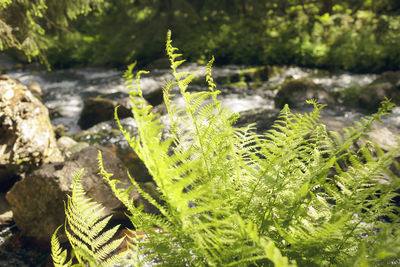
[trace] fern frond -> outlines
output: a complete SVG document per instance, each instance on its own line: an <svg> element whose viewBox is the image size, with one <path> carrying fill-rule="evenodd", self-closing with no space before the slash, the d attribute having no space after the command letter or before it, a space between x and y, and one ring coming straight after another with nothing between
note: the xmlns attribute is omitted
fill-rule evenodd
<svg viewBox="0 0 400 267"><path fill-rule="evenodd" d="M62 267L71 266L71 261L67 262L66 263L67 257L67 251L62 249L60 245L59 241L57 237L57 233L62 226L61 224L55 231L52 236L51 241L51 254L53 261L54 266L57 267Z"/></svg>
<svg viewBox="0 0 400 267"><path fill-rule="evenodd" d="M81 177L83 173L83 169L75 175L73 184L72 195L68 197L67 205L65 210L66 214L66 223L65 230L69 241L74 249L76 257L80 263L88 262L92 266L110 266L115 263L112 259L117 259L118 257L109 258L118 250L119 245L123 242L124 238L119 239L112 241L111 240L117 231L119 226L103 232L103 231L112 216L102 218L103 209L101 205L94 202L87 198L81 183Z"/></svg>
<svg viewBox="0 0 400 267"><path fill-rule="evenodd" d="M400 146L387 153L371 142L355 143L368 132L370 126L390 110L391 104L385 101L378 113L364 119L340 133L326 131L326 127L318 122L323 106L313 99L307 102L315 107L313 113L293 114L286 104L271 129L262 134L256 134L253 125L235 129L232 125L239 116L223 108L217 98L219 93L211 76L212 58L206 66L205 76L209 89L205 92L192 92L187 89L196 73L180 72L179 67L184 61L176 48L172 46L171 33L168 32L166 48L175 81L166 82L163 91L171 127L167 127L161 123L160 117L152 112L151 106L146 106L140 86L140 71L136 76L136 91L131 86L132 113L138 126L138 136L132 136L122 127L115 110L115 117L119 127L133 150L144 163L157 186L161 202L148 195L131 176L129 185L122 184L103 168L100 152L98 158L100 173L127 208L129 218L137 231L144 232L143 237L131 241L137 264L154 261L164 266L271 266L322 266L333 264L344 266L355 258L360 262L376 263L376 259L393 259L399 248L386 240L398 240L399 208L392 203L400 188L400 181L393 170L393 162L400 154ZM77 187L68 201L67 216L67 236L87 261L108 263L114 261L113 248L120 241L106 242L115 234L116 228L102 231L108 219L102 219L99 207L84 198L84 189ZM139 192L143 198L160 210L161 215L145 214L141 206L135 207L132 197L134 192ZM124 74L129 84L133 83L132 67ZM180 95L184 105L177 106L173 92ZM395 249L378 250L384 244L391 244ZM74 196L82 198L77 204L73 200ZM153 228L162 228L161 233Z"/></svg>

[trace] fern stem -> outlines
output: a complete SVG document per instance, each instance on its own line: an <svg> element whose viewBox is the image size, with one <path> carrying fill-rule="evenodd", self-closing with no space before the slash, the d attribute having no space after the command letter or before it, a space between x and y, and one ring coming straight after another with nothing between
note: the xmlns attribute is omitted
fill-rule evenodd
<svg viewBox="0 0 400 267"><path fill-rule="evenodd" d="M203 162L205 164L208 178L211 180L211 172L205 152L204 145L202 141L202 136L200 133L199 129L194 113L194 111L187 96L188 94L186 91L186 85L183 84L181 79L179 79L178 74L176 69L173 65L172 67L174 76L177 81L179 87L182 95L185 101L186 106L186 110L187 110L192 123L194 125L196 133L195 136L200 146L201 153ZM171 62L174 62L174 60L171 56Z"/></svg>

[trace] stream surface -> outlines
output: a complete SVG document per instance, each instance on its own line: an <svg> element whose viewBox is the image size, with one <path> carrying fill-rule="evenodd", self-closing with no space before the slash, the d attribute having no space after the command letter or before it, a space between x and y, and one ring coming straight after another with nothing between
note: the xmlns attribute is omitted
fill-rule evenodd
<svg viewBox="0 0 400 267"><path fill-rule="evenodd" d="M104 96L117 100L128 95L128 91L122 71L112 69L92 68L82 68L78 69L59 70L51 72L41 71L37 72L25 71L13 71L6 74L17 79L23 84L27 85L33 82L39 83L43 92L42 98L45 105L49 108L53 125L64 125L68 134L73 134L81 130L77 123L85 100L90 97ZM268 109L274 109L273 98L277 92L276 88L288 77L299 78L308 77L331 92L353 86L364 86L376 79L377 75L371 74L330 73L325 71L293 67L284 67L266 81L258 84L252 89L224 85L216 87L223 92L219 98L225 107L235 112L241 112L246 110L259 108ZM164 82L173 78L170 69L153 70L150 74L142 75L141 88L145 93L159 89L163 86ZM247 67L231 65L222 67L213 67L213 77L229 76ZM200 67L195 64L188 64L181 69L189 72L199 69L204 71L204 67ZM347 110L342 116L351 120L359 116L352 116L358 111ZM192 90L208 90L200 86L194 86ZM181 103L181 99L177 99L177 104ZM327 107L332 110L336 107ZM334 114L340 116L342 114Z"/></svg>

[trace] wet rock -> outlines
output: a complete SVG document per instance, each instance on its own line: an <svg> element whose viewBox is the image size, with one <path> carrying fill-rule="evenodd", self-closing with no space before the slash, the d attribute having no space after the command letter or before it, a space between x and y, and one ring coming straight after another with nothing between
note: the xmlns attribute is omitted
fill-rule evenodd
<svg viewBox="0 0 400 267"><path fill-rule="evenodd" d="M152 179L143 163L134 152L119 129L115 121L109 121L100 123L86 130L79 132L73 136L74 139L81 142L86 142L90 144L94 144L98 143L112 150L125 165L134 179L141 182L151 181ZM135 120L132 118L125 118L120 121L123 127L129 132L131 136L135 136L138 134Z"/></svg>
<svg viewBox="0 0 400 267"><path fill-rule="evenodd" d="M118 126L115 120L111 120L96 124L88 129L81 131L72 136L73 139L82 142L86 142L90 144L98 143L104 146L120 145L120 143L125 143L127 146L127 143L124 137L118 128ZM133 136L137 134L137 128L135 120L131 116L120 120L121 125Z"/></svg>
<svg viewBox="0 0 400 267"><path fill-rule="evenodd" d="M285 104L289 104L290 108L301 107L306 105L306 100L313 99L317 99L319 103L324 104L334 104L335 102L334 97L325 89L321 86L314 83L311 79L307 78L302 78L298 79L290 79L286 81L282 86L275 98L275 106L278 108L282 108Z"/></svg>
<svg viewBox="0 0 400 267"><path fill-rule="evenodd" d="M20 230L27 236L32 237L36 240L49 240L54 231L59 225L63 224L65 219L64 212L64 201L66 201L66 195L71 193L72 185L74 174L82 168L86 168L82 178L82 183L88 197L105 206L104 216L113 214L113 220L119 220L126 219L124 206L113 194L108 184L98 175L97 152L101 149L104 167L107 171L114 174L113 178L118 179L127 184L121 186L126 188L130 184L126 169L122 162L107 149L99 146L91 146L81 151L63 163L48 164L43 166L29 175L24 179L16 183L6 196L14 214L14 220ZM132 195L135 203L145 202L136 191Z"/></svg>
<svg viewBox="0 0 400 267"><path fill-rule="evenodd" d="M319 123L321 123L325 125L328 132L330 131L341 132L343 128L345 128L349 127L353 125L351 122L343 120L338 119L337 117L325 115L321 115L323 116L320 116Z"/></svg>
<svg viewBox="0 0 400 267"><path fill-rule="evenodd" d="M63 160L60 152L57 147L54 132L49 117L47 108L24 86L17 81L12 79L3 74L0 80L0 183L5 182L8 178L17 176L22 173L36 168L43 164L51 162L58 162Z"/></svg>
<svg viewBox="0 0 400 267"><path fill-rule="evenodd" d="M11 210L9 210L0 214L0 224L1 224L11 221L13 217L13 214Z"/></svg>
<svg viewBox="0 0 400 267"><path fill-rule="evenodd" d="M245 110L247 111L239 112L240 116L238 120L235 125L235 126L240 127L246 126L251 123L256 123L255 127L257 131L257 132L262 133L269 129L277 118L279 111L278 109L268 109L258 108L260 109Z"/></svg>
<svg viewBox="0 0 400 267"><path fill-rule="evenodd" d="M39 83L37 82L32 82L30 83L29 83L27 88L28 88L29 92L30 90L32 94L36 97L41 100L42 92L42 90Z"/></svg>
<svg viewBox="0 0 400 267"><path fill-rule="evenodd" d="M368 110L375 111L380 107L380 103L387 98L391 99L394 104L400 105L400 71L398 72L389 72L382 74L382 76L372 83L364 88L363 89L360 95L359 102L360 107L364 108Z"/></svg>
<svg viewBox="0 0 400 267"><path fill-rule="evenodd" d="M10 206L5 197L5 193L0 193L0 225L1 225L8 221L11 221L13 215Z"/></svg>
<svg viewBox="0 0 400 267"><path fill-rule="evenodd" d="M72 138L67 136L62 136L64 137L60 137L57 141L57 145L61 152L64 153L73 146L77 144L77 142L73 139Z"/></svg>
<svg viewBox="0 0 400 267"><path fill-rule="evenodd" d="M384 124L378 123L374 123L371 127L371 131L367 134L370 139L374 142L378 144L384 151L390 151L394 148L399 146L400 145L399 140L400 142L400 130L393 127L382 125Z"/></svg>
<svg viewBox="0 0 400 267"><path fill-rule="evenodd" d="M262 67L258 67L243 69L234 69L220 73L217 73L214 77L215 82L220 85L227 84L234 84L239 82L243 82L247 83L252 82L256 82L267 81L269 72L267 66L260 66Z"/></svg>
<svg viewBox="0 0 400 267"><path fill-rule="evenodd" d="M380 106L380 102L387 98L392 99L392 102L400 106L400 71L388 71L383 73L374 81L363 89L360 95L359 102L360 106L366 109L376 111Z"/></svg>
<svg viewBox="0 0 400 267"><path fill-rule="evenodd" d="M394 148L399 146L398 139L400 142L400 130L392 126L383 124L379 122L374 122L371 126L370 131L366 133L366 137L371 141L377 144L379 147L385 151L390 151ZM354 126L352 122L341 119L337 117L322 115L320 118L319 122L325 125L327 130L330 131L342 132L343 128ZM364 136L358 142L357 146L359 147L365 144L367 140Z"/></svg>
<svg viewBox="0 0 400 267"><path fill-rule="evenodd" d="M160 198L160 193L157 188L156 184L153 182L139 182L139 185L142 190L148 194L155 200L159 203L161 203ZM142 199L138 199L138 201L134 204L141 205L142 205L144 210L147 210L149 213L158 214L160 213L157 208L148 202L148 201L141 198Z"/></svg>
<svg viewBox="0 0 400 267"><path fill-rule="evenodd" d="M0 246L0 267L18 266L19 267L42 267L53 266L49 248L50 242L44 243L38 243L31 239L24 236L18 231L6 238L4 243Z"/></svg>
<svg viewBox="0 0 400 267"><path fill-rule="evenodd" d="M170 60L166 57L164 58L160 58L153 61L146 66L146 69L166 69L170 68Z"/></svg>
<svg viewBox="0 0 400 267"><path fill-rule="evenodd" d="M65 126L60 124L61 125L57 125L53 126L53 129L55 133L55 135L57 139L66 135L66 131L67 131ZM51 119L51 116L50 117Z"/></svg>
<svg viewBox="0 0 400 267"><path fill-rule="evenodd" d="M72 138L67 136L62 136L64 137L60 137L57 141L57 144L64 158L67 159L71 157L73 155L79 152L85 148L89 146L89 144L84 142L78 142L73 139Z"/></svg>
<svg viewBox="0 0 400 267"><path fill-rule="evenodd" d="M147 100L150 105L155 106L159 105L163 103L163 91L162 87L160 87L153 90L147 90L147 91L143 93L144 98Z"/></svg>
<svg viewBox="0 0 400 267"><path fill-rule="evenodd" d="M399 85L400 79L400 71L387 71L385 72L384 72L372 83L388 82L392 84L393 85Z"/></svg>
<svg viewBox="0 0 400 267"><path fill-rule="evenodd" d="M94 98L89 98L85 101L83 110L82 111L78 122L79 126L83 129L87 129L94 125L98 124L100 122L106 121L114 119L114 110L119 104L123 104L127 105L129 103L123 102L119 103L116 101L99 97ZM120 119L125 118L131 116L130 107L122 105L118 109L118 115Z"/></svg>
<svg viewBox="0 0 400 267"><path fill-rule="evenodd" d="M245 82L256 82L267 81L269 76L269 68L266 66L259 66L261 67L257 67L245 69L239 72L239 74Z"/></svg>

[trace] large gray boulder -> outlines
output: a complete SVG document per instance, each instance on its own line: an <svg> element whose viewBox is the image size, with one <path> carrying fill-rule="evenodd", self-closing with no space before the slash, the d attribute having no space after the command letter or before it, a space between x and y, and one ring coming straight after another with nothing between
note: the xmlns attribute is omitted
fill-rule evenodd
<svg viewBox="0 0 400 267"><path fill-rule="evenodd" d="M393 71L389 71L384 73L377 79L369 85L362 89L359 100L359 105L363 108L373 111L377 110L380 106L381 101L385 100L385 98L390 98L394 104L400 105L400 71L395 72Z"/></svg>
<svg viewBox="0 0 400 267"><path fill-rule="evenodd" d="M124 164L128 169L131 175L139 182L148 182L153 180L144 164L133 151L132 149L119 129L115 121L107 121L98 124L86 130L81 131L75 134L73 138L81 143L86 142L90 144L100 144L112 150ZM137 124L133 118L129 117L130 118L121 119L120 122L125 130L129 132L131 136L138 136Z"/></svg>
<svg viewBox="0 0 400 267"><path fill-rule="evenodd" d="M94 98L89 98L84 102L84 106L79 120L78 122L79 126L83 129L87 129L101 122L112 120L114 119L114 111L116 106L121 105L118 109L118 115L120 119L132 116L131 115L130 108L130 102L125 100L120 102L113 100L109 99L100 97L96 97Z"/></svg>
<svg viewBox="0 0 400 267"><path fill-rule="evenodd" d="M289 108L302 107L306 104L306 100L317 99L319 103L323 104L334 105L335 101L334 97L325 89L321 86L314 83L311 79L307 78L302 78L298 79L292 79L285 81L275 98L275 107L279 108L283 108L284 104L289 104Z"/></svg>
<svg viewBox="0 0 400 267"><path fill-rule="evenodd" d="M28 89L17 81L3 74L0 78L0 183L4 183L12 177L22 173L36 168L43 164L53 162L58 162L63 160L60 152L57 147L54 131L49 119L48 110Z"/></svg>
<svg viewBox="0 0 400 267"><path fill-rule="evenodd" d="M255 127L257 132L259 133L263 133L267 130L269 130L277 118L279 114L279 110L277 109L257 108L259 109L252 109L240 112L240 116L235 125L234 126L238 127L242 127L246 126L251 123L255 123Z"/></svg>
<svg viewBox="0 0 400 267"><path fill-rule="evenodd" d="M64 203L67 199L66 195L71 193L72 185L74 174L82 168L86 168L82 178L82 183L88 197L101 204L105 207L104 216L112 214L115 220L126 219L124 206L114 195L109 186L98 173L97 155L99 149L102 153L104 168L109 172L114 174L113 178L118 179L128 184L122 186L126 187L130 184L125 167L121 161L108 149L95 145L82 150L63 163L58 163L48 164L43 166L15 184L6 196L13 212L15 222L24 235L31 237L39 241L49 241L54 231L59 225L63 224L65 219L64 210ZM145 212L156 212L153 206L150 206L137 192L133 192L132 196L135 204L143 204Z"/></svg>

